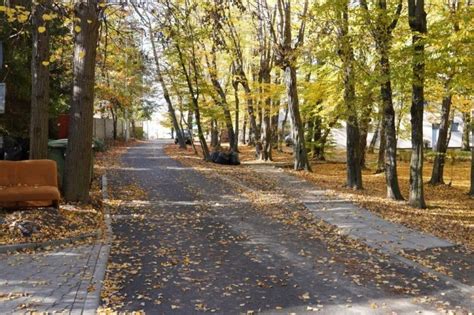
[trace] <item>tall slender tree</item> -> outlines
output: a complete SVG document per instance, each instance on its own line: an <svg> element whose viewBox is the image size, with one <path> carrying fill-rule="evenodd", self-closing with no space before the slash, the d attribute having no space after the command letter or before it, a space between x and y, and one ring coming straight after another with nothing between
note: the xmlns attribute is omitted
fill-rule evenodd
<svg viewBox="0 0 474 315"><path fill-rule="evenodd" d="M423 184L423 151L424 147L423 138L423 117L425 100L424 93L425 69L425 45L424 36L427 32L427 23L424 0L408 0L408 19L410 28L412 32L412 101L410 109L411 115L411 135L412 149L410 165L410 180L409 203L412 207L422 208L426 207Z"/></svg>
<svg viewBox="0 0 474 315"><path fill-rule="evenodd" d="M398 183L397 164L396 156L397 154L397 144L395 122L395 112L393 104L391 78L391 72L389 55L392 39L392 34L398 22L402 9L402 0L399 1L393 18L389 19L386 0L377 0L376 13L375 17L371 16L366 0L361 0L361 4L365 11L366 22L374 39L379 60L380 78L380 92L383 108L383 117L382 121L385 139L385 163L384 167L386 179L387 193L387 197L391 199L399 200L403 199Z"/></svg>
<svg viewBox="0 0 474 315"><path fill-rule="evenodd" d="M292 15L291 0L278 0L277 4L278 20L277 24L278 34L273 27L270 28L273 39L275 59L276 64L284 71L288 109L291 121L293 142L294 170L306 170L311 171L311 167L309 163L307 151L305 144L304 131L304 127L300 112L297 85L297 75L296 66L298 54L298 50L303 43L306 24L306 16L308 9L308 1L305 0L302 14L301 15L301 22L296 40L292 38ZM270 13L267 5L267 14L269 19Z"/></svg>
<svg viewBox="0 0 474 315"><path fill-rule="evenodd" d="M31 71L31 108L30 131L30 159L43 159L47 158L48 152L48 119L50 80L49 70L50 40L49 31L43 16L48 16L48 13L51 9L52 0L42 0L37 2L32 2L32 46Z"/></svg>
<svg viewBox="0 0 474 315"><path fill-rule="evenodd" d="M347 168L347 179L346 183L347 187L355 189L363 189L361 165L360 160L361 156L360 149L360 132L356 104L355 84L354 53L349 32L349 0L343 0L336 3L338 30L337 29L338 47L338 53L342 63L344 91L344 98L346 118L346 146Z"/></svg>

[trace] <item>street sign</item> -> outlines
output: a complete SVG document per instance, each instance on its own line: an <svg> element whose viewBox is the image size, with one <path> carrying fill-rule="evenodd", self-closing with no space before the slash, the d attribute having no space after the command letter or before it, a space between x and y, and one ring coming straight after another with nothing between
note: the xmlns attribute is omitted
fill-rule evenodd
<svg viewBox="0 0 474 315"><path fill-rule="evenodd" d="M6 84L4 83L0 83L0 114L3 114L5 111L5 104L6 88Z"/></svg>

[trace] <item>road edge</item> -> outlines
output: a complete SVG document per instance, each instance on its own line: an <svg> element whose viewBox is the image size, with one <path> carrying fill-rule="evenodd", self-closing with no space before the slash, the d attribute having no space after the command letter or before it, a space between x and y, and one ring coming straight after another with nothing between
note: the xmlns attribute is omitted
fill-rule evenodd
<svg viewBox="0 0 474 315"><path fill-rule="evenodd" d="M101 176L103 204L104 218L106 229L104 233L103 243L97 257L93 275L91 280L91 284L84 301L84 306L82 314L96 314L100 305L101 297L101 292L103 285L103 281L105 277L106 269L110 252L112 236L111 218L108 203L108 183L106 174Z"/></svg>

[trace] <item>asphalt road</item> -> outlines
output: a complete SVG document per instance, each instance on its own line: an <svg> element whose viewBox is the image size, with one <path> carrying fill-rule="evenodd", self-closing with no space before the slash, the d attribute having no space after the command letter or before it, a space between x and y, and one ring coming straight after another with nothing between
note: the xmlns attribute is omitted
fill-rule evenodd
<svg viewBox="0 0 474 315"><path fill-rule="evenodd" d="M328 242L302 233L263 214L225 182L210 179L166 156L163 149L167 141L154 141L131 148L123 157L123 166L109 173L110 193L113 199L120 200L122 204L112 211L114 240L109 261L108 281L114 280L117 286L104 294L104 302L122 311L143 310L148 314L166 314L170 313L191 314L203 312L230 314L261 312L267 313L390 314L437 313L434 301L430 296L439 296L439 292L449 291L449 286L434 279L429 279L417 271L360 249L335 250ZM407 293L406 287L413 288L413 294ZM454 308L455 298L449 306ZM336 234L330 238L338 239ZM374 281L381 277L383 281Z"/></svg>

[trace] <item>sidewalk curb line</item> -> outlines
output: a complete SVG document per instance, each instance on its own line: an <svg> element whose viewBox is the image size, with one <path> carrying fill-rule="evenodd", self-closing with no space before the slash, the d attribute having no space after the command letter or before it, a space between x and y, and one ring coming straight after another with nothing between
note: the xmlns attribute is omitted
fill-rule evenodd
<svg viewBox="0 0 474 315"><path fill-rule="evenodd" d="M85 295L84 306L82 314L96 314L100 304L102 287L106 272L106 269L110 252L112 236L111 218L109 208L107 204L108 198L108 191L107 193L108 184L106 174L102 175L102 191L104 215L104 219L106 227L104 234L104 241L99 252L94 270L93 276L90 283L91 283L92 290Z"/></svg>
<svg viewBox="0 0 474 315"><path fill-rule="evenodd" d="M35 243L25 243L6 245L0 245L0 254L13 252L25 249L37 249L44 248L50 246L57 246L71 243L88 238L92 237L99 238L102 234L99 228L95 232L87 233L77 236L63 239L53 240Z"/></svg>

